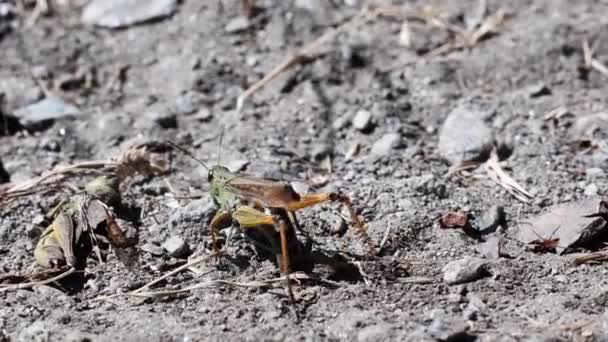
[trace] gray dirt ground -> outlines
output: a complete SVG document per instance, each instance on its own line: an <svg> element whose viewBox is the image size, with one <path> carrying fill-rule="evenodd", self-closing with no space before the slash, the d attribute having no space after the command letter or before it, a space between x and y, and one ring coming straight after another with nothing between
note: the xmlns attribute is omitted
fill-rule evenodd
<svg viewBox="0 0 608 342"><path fill-rule="evenodd" d="M227 24L242 13L239 1L182 1L172 17L117 30L80 25L80 9L60 7L28 28L22 25L30 10L0 19L0 94L4 94L0 109L7 114L40 98L50 82L82 72L95 76L90 87L78 80L51 91L82 109L83 115L28 132L5 130L0 137L0 157L13 182L23 181L59 164L110 157L134 141L172 139L191 149L204 160L215 163L219 132L223 129L222 162L233 166L248 160L245 172L269 177L316 182L324 176L329 180L317 190L339 189L350 195L369 223L369 234L378 244L389 226L392 230L379 258L360 264L370 272L367 281L333 273L316 264L311 273L338 281L339 287L310 281L295 287L296 295L308 301L296 306L303 319L298 323L280 285L273 289L218 286L160 299L117 298L96 301L96 297L132 290L161 275L158 266L176 260L140 250L145 243L159 246L172 235L183 237L195 255L209 253L208 223L215 209L208 198L176 200L170 195L206 192L206 171L182 155L175 154L170 175L136 180L124 195L128 202L146 210L140 224L139 266L127 268L111 255L104 265L89 257L83 289L74 292L46 286L0 294L0 341L93 340L155 341L278 340L547 341L551 340L608 341L608 316L604 314L608 296L605 265L573 265L571 257L535 253L512 239L517 222L558 203L606 193L606 131L594 136L595 150L578 149L573 131L579 117L607 110L608 78L597 71L583 71L582 41L589 39L598 62L608 62L608 2L556 0L488 1L488 14L504 8L511 17L496 33L472 47L433 57L423 55L449 39L444 30L412 22L412 47L399 45L402 20L382 17L338 37L323 56L287 72L256 93L240 114L235 109L236 96L294 51L360 10L362 1L257 1L262 11L245 31L227 32ZM438 154L439 131L449 112L463 104L480 112L498 144L510 147L507 171L535 197L523 204L486 177L482 167L467 177L445 177L450 165ZM0 212L0 273L23 272L31 265L41 217L59 197L34 195L3 206ZM275 278L280 274L272 262L256 256L249 243L236 235L226 252L233 258L199 265L199 274L184 271L156 288L175 288L216 279L247 281ZM338 206L329 205L303 211L299 223L315 240L314 250L329 254L348 251L351 259L363 254L362 243L349 231L341 234ZM446 285L441 269L448 263L466 256L483 256L482 240L503 237L502 258L486 258L490 275L461 285ZM506 221L501 229L474 239L457 230L440 229L436 219L446 211L466 210L477 226L497 206L505 207ZM461 26L474 16L478 1L408 1L416 9L430 4L448 13L448 21ZM388 153L372 154L372 146L388 133L398 133L399 141ZM361 132L349 122L356 112L363 109L372 113L372 126ZM432 284L409 283L403 273L391 278L390 261L408 270L410 277L431 277ZM544 113L563 105L572 113L556 120L543 120ZM344 156L355 141L362 150L351 159ZM323 162L326 155L332 155L331 174Z"/></svg>

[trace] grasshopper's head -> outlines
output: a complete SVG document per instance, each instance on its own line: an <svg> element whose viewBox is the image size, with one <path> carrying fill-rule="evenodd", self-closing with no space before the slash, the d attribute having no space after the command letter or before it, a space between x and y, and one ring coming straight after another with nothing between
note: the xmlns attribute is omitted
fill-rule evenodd
<svg viewBox="0 0 608 342"><path fill-rule="evenodd" d="M230 194L226 189L225 184L229 181L235 177L235 175L225 167L220 165L215 165L210 169L208 173L208 177L210 193L212 197L216 203L221 204L227 201Z"/></svg>

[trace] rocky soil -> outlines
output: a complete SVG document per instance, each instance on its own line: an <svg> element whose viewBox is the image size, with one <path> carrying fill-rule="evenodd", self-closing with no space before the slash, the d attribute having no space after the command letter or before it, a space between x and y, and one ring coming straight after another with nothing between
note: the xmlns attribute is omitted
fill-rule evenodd
<svg viewBox="0 0 608 342"><path fill-rule="evenodd" d="M150 291L177 289L197 284L213 285L174 295L151 298L116 296L138 288L195 257L212 253L208 224L217 209L207 194L207 170L182 154L171 153L171 171L163 176L133 178L123 190L123 201L139 211L136 263L126 266L111 252L102 264L92 255L76 279L0 293L0 341L223 341L227 340L596 341L608 340L606 264L575 264L572 252L601 247L603 230L593 237L600 247L576 243L591 220L581 216L596 213L601 196L606 194L608 157L608 21L608 1L549 0L469 1L258 0L50 1L0 0L0 183L18 184L57 166L110 158L136 143L173 139L212 166L219 161L234 171L290 181L298 191L341 191L350 196L368 225L368 234L381 249L375 258L364 258L365 246L349 227L348 213L332 203L299 212L303 246L333 262L315 263L301 274L311 278L293 286L299 304L290 304L282 282L260 287L259 282L281 276L276 264L233 227L220 232L227 256L218 262L208 259L151 287ZM44 217L66 194L38 193L0 204L0 274L22 274L31 269L36 241L48 223ZM336 27L340 32L258 90L237 109L237 97L289 57ZM69 178L71 185L81 187L89 177Z"/></svg>

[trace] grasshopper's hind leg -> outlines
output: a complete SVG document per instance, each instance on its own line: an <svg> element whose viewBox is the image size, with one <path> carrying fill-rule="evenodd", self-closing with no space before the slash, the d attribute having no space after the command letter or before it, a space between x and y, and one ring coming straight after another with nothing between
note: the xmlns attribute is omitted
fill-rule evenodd
<svg viewBox="0 0 608 342"><path fill-rule="evenodd" d="M285 215L274 214L270 215L248 206L241 206L232 214L232 218L238 222L242 228L259 228L265 225L272 225L279 230L281 245L281 260L279 265L281 274L287 275L287 282L288 294L291 300L295 302L295 298L293 294L292 285L290 280L291 270L291 266L288 248L289 232L290 226Z"/></svg>
<svg viewBox="0 0 608 342"><path fill-rule="evenodd" d="M348 210L352 220L357 230L357 234L365 243L368 249L368 253L373 256L376 252L374 243L368 235L366 225L362 219L357 214L351 200L348 196L339 193L329 192L328 193L310 194L304 194L298 201L294 201L288 204L287 210L294 211L326 202L341 202Z"/></svg>

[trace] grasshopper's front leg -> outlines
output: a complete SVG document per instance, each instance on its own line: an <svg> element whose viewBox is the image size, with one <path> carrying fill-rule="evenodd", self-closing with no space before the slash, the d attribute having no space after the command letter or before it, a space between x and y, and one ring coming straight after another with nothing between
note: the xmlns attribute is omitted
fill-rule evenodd
<svg viewBox="0 0 608 342"><path fill-rule="evenodd" d="M310 194L305 194L301 196L299 200L290 202L286 209L292 212L326 202L341 202L348 210L352 220L357 230L357 235L366 243L369 255L373 255L376 253L375 246L373 242L367 233L367 228L363 220L357 215L352 202L348 196L339 193L329 192L328 193Z"/></svg>
<svg viewBox="0 0 608 342"><path fill-rule="evenodd" d="M222 226L224 222L231 219L231 214L227 210L221 209L216 212L216 213L212 219L210 224L210 228L213 248L215 254L219 256L219 249L217 245L217 238L219 231Z"/></svg>

